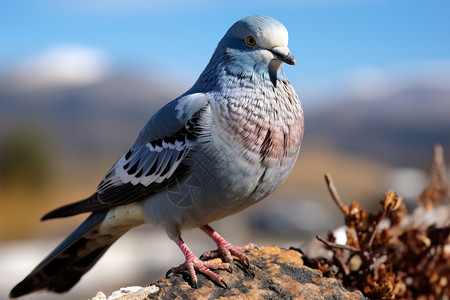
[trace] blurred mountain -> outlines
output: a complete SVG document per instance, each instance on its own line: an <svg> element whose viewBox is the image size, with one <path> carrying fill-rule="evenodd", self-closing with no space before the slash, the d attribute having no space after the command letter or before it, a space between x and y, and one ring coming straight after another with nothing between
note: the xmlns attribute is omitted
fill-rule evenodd
<svg viewBox="0 0 450 300"><path fill-rule="evenodd" d="M446 151L446 156L450 157L450 90L437 87L411 85L395 91L386 95L382 95L376 100L363 100L351 95L342 95L334 102L317 109L306 115L306 134L308 138L319 138L324 140L343 151L365 155L398 166L428 168L434 143L441 143Z"/></svg>
<svg viewBox="0 0 450 300"><path fill-rule="evenodd" d="M162 85L163 80L156 77L149 79L140 74L118 73L109 74L97 82L85 85L70 86L50 85L37 89L23 89L21 84L6 76L0 79L0 138L12 131L25 127L38 128L44 132L55 142L55 146L64 147L58 150L73 155L86 157L87 155L95 157L102 153L108 155L112 150L117 154L131 144L150 116L166 102L175 97L182 91L182 87Z"/></svg>

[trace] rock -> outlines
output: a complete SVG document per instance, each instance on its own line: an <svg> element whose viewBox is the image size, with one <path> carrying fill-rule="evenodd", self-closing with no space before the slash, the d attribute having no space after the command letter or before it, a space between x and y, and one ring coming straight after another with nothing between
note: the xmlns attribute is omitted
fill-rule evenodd
<svg viewBox="0 0 450 300"><path fill-rule="evenodd" d="M350 292L346 290L333 278L325 278L320 271L312 269L303 265L302 255L298 251L281 249L275 245L271 247L262 247L262 251L254 250L247 252L250 263L250 269L244 269L239 262L233 262L231 273L224 270L215 270L228 285L227 289L218 286L201 274L198 274L198 289L192 288L189 282L189 278L186 273L178 274L156 281L149 287L135 290L113 298L122 300L131 299L249 299L366 299L360 292ZM116 291L113 295L119 295Z"/></svg>
<svg viewBox="0 0 450 300"><path fill-rule="evenodd" d="M102 300L107 299L106 296L103 292L99 291L100 292L97 292L96 296L91 299L92 300Z"/></svg>
<svg viewBox="0 0 450 300"><path fill-rule="evenodd" d="M133 286L119 289L121 290L113 292L107 299L105 294L101 291L97 293L97 295L90 300L128 300L143 299L147 299L147 296L158 292L159 288L153 285L147 287Z"/></svg>

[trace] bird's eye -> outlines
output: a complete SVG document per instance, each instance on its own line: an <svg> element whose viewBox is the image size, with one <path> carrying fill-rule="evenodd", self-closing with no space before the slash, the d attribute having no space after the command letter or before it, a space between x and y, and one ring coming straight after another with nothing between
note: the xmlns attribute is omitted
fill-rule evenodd
<svg viewBox="0 0 450 300"><path fill-rule="evenodd" d="M246 39L246 44L250 47L252 47L256 45L256 41L254 37L252 36L248 36Z"/></svg>

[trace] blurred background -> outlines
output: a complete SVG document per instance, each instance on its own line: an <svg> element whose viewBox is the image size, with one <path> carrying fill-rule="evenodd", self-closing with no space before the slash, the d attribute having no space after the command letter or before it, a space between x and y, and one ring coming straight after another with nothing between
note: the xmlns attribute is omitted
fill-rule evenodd
<svg viewBox="0 0 450 300"><path fill-rule="evenodd" d="M394 189L408 201L409 211L413 209L416 198L427 183L434 143L442 143L448 162L450 154L450 1L386 0L220 1L69 0L65 1L47 0L36 1L3 0L0 6L0 299L6 298L9 290L26 275L70 232L87 216L82 216L40 223L39 218L51 209L89 196L110 167L134 141L142 127L156 110L189 88L206 65L218 41L234 22L247 15L262 14L274 17L286 26L290 34L289 47L297 61L297 66L285 66L285 72L302 99L306 118L306 130L299 160L287 181L274 195L243 212L215 223L214 227L234 244L252 241L262 245L301 246L312 237L342 224L342 215L329 196L323 177L323 173L330 172L345 203L356 200L369 209L377 209L379 199L389 189ZM163 276L170 267L184 261L181 252L163 231L144 226L134 230L118 241L98 264L65 298L70 299L87 299L101 290L108 294L122 286L145 284ZM201 231L185 232L184 239L197 255L215 246ZM45 293L30 296L23 299L60 299Z"/></svg>

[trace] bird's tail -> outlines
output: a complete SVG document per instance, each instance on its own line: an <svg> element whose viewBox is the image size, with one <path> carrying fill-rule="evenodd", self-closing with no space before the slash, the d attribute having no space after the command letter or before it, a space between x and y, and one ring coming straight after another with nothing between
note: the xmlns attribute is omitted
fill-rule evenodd
<svg viewBox="0 0 450 300"><path fill-rule="evenodd" d="M97 261L116 240L130 228L126 228L113 233L109 230L102 229L102 223L107 216L108 210L104 211L92 213L83 223L46 257L26 278L15 286L10 293L10 297L14 298L43 289L60 293L67 291L75 285L80 279Z"/></svg>

